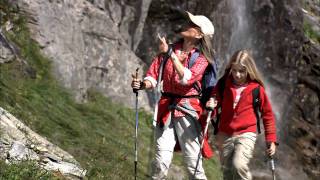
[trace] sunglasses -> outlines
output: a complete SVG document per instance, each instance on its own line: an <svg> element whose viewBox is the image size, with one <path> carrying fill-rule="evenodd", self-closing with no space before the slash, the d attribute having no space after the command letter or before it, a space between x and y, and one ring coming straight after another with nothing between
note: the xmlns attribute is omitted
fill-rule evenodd
<svg viewBox="0 0 320 180"><path fill-rule="evenodd" d="M191 21L190 20L186 21L184 24L183 22L183 27L190 27L197 28L198 26Z"/></svg>

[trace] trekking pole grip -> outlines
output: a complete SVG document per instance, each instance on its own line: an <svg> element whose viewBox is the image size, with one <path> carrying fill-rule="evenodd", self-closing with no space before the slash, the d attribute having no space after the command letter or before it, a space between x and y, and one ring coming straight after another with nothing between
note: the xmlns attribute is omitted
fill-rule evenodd
<svg viewBox="0 0 320 180"><path fill-rule="evenodd" d="M136 70L135 75L134 75L136 79L138 78L138 74L139 68L136 68ZM133 89L133 91L136 95L137 97L138 95L138 89Z"/></svg>
<svg viewBox="0 0 320 180"><path fill-rule="evenodd" d="M210 107L209 105L209 107L207 106L204 108L208 111L213 111L215 106L214 107ZM215 97L212 97L208 100L211 101L212 101L212 98L215 103L215 100L216 102Z"/></svg>

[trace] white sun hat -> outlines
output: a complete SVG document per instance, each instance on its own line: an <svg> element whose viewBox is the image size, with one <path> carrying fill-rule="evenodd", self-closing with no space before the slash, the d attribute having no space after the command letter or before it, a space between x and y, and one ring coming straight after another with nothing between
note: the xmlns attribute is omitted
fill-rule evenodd
<svg viewBox="0 0 320 180"><path fill-rule="evenodd" d="M191 21L192 22L196 25L199 26L203 34L206 35L212 36L214 33L214 27L211 21L206 17L202 15L194 15L187 11L186 12L188 16Z"/></svg>

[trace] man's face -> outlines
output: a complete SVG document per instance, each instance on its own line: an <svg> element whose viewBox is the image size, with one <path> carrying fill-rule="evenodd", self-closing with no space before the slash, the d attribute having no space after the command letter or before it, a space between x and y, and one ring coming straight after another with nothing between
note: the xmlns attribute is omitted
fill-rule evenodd
<svg viewBox="0 0 320 180"><path fill-rule="evenodd" d="M202 35L201 34L200 28L193 23L189 20L187 22L182 25L182 28L180 34L184 37L191 37L196 38Z"/></svg>

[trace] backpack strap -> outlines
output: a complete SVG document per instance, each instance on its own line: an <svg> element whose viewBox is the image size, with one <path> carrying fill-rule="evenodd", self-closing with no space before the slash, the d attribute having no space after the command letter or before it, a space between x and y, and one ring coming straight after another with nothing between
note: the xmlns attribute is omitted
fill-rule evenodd
<svg viewBox="0 0 320 180"><path fill-rule="evenodd" d="M190 69L195 63L197 59L200 55L200 53L197 49L195 52L193 52L190 58L188 65L188 69ZM195 89L199 92L199 95L201 95L201 87L199 87L199 85L195 82L193 85Z"/></svg>
<svg viewBox="0 0 320 180"><path fill-rule="evenodd" d="M163 76L163 70L165 65L169 58L170 57L166 55L162 55L162 59L158 72L159 72L157 82L157 93L161 94L159 93L161 93L160 84L162 80ZM174 47L173 46L172 44L169 44L169 49ZM172 50L173 52L173 49Z"/></svg>
<svg viewBox="0 0 320 180"><path fill-rule="evenodd" d="M197 50L193 53L192 54L190 60L188 64L188 68L190 69L195 63L200 54L198 50Z"/></svg>
<svg viewBox="0 0 320 180"><path fill-rule="evenodd" d="M252 92L253 100L253 106L256 117L257 123L257 131L259 135L261 133L260 122L260 112L259 110L261 102L260 95L260 84L259 86L255 88Z"/></svg>
<svg viewBox="0 0 320 180"><path fill-rule="evenodd" d="M227 77L227 75L226 75L222 77L218 80L217 84L218 90L220 97L221 102L222 103L224 91ZM214 130L214 135L217 135L218 131L218 129L221 117L222 109L221 103L220 105L217 108L217 113L215 123L213 120L212 123Z"/></svg>
<svg viewBox="0 0 320 180"><path fill-rule="evenodd" d="M219 79L217 84L218 88L218 90L221 101L223 100L224 91L227 78L228 75L224 75L223 77Z"/></svg>
<svg viewBox="0 0 320 180"><path fill-rule="evenodd" d="M159 69L158 73L159 71L157 82L157 93L160 93L161 92L160 88L160 84L162 80L163 76L163 70L166 63L168 59L167 57L163 56L161 57L163 58L159 68Z"/></svg>

